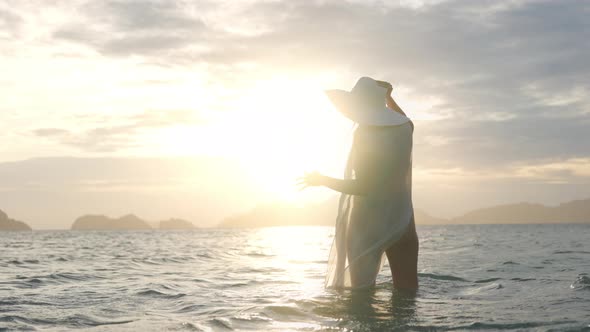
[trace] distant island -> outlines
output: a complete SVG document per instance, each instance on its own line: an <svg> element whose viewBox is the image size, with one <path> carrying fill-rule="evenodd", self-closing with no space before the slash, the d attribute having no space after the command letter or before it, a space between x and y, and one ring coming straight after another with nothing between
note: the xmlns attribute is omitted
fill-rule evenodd
<svg viewBox="0 0 590 332"><path fill-rule="evenodd" d="M459 217L451 219L449 223L466 224L488 224L492 223L511 224L536 223L590 223L590 198L583 200L577 200L561 204L554 207L537 204L525 203L509 204L479 209L467 213Z"/></svg>
<svg viewBox="0 0 590 332"><path fill-rule="evenodd" d="M4 211L0 210L0 231L31 231L32 229L30 226L23 222L9 218L7 214Z"/></svg>
<svg viewBox="0 0 590 332"><path fill-rule="evenodd" d="M72 230L140 230L163 229L191 229L195 226L190 222L185 220L172 218L158 223L153 227L146 221L133 214L129 214L118 218L113 218L103 215L85 215L80 217L75 220L71 227Z"/></svg>
<svg viewBox="0 0 590 332"><path fill-rule="evenodd" d="M434 217L419 209L414 209L416 224L429 225L458 224L504 224L561 223L590 223L590 199L573 201L552 207L539 204L523 203L501 205L474 210L458 217L447 219ZM219 227L233 228L238 227L256 227L302 225L333 226L335 222L335 215L337 207L337 200L330 200L323 203L308 207L300 208L279 204L270 204L257 207L243 214L232 216L225 219L220 223Z"/></svg>
<svg viewBox="0 0 590 332"><path fill-rule="evenodd" d="M161 221L160 221L159 225L159 229L192 229L196 227L190 222L182 219L170 218L172 219Z"/></svg>
<svg viewBox="0 0 590 332"><path fill-rule="evenodd" d="M153 229L147 222L132 214L128 214L119 218L112 218L102 215L85 215L76 219L71 227L72 230L140 230Z"/></svg>

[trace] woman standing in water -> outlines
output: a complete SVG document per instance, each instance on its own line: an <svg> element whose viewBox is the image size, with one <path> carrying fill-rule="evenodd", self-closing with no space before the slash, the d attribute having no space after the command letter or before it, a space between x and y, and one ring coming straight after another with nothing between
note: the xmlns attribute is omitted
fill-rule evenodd
<svg viewBox="0 0 590 332"><path fill-rule="evenodd" d="M334 241L330 253L326 287L359 289L373 286L386 256L390 264L394 288L415 290L418 286L417 271L418 249L418 239L415 227L411 193L412 171L412 144L413 124L391 97L391 84L362 76L350 92L341 90L327 90L327 95L338 111L357 124L344 178L338 179L325 176L316 172L305 174L299 184L306 186L323 186L341 192Z"/></svg>

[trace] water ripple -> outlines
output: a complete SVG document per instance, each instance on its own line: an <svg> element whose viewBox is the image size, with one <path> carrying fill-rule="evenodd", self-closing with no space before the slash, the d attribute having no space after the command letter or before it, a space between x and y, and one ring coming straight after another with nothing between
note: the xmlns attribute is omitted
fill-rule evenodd
<svg viewBox="0 0 590 332"><path fill-rule="evenodd" d="M217 229L201 229L188 232L80 232L40 231L0 235L0 330L59 330L96 328L100 330L145 331L176 330L206 331L399 331L492 330L583 330L588 324L587 304L590 300L590 260L584 259L590 251L587 239L588 225L468 225L464 226L420 226L418 230L421 240L419 274L420 289L413 293L393 290L388 266L382 270L373 289L358 292L325 290L323 284L333 232L331 227L295 227L239 230Z"/></svg>
<svg viewBox="0 0 590 332"><path fill-rule="evenodd" d="M137 292L136 295L140 296L153 297L162 298L173 299L180 298L186 296L186 294L181 293L173 294L169 294L155 290L151 289L147 289L149 290L145 290Z"/></svg>

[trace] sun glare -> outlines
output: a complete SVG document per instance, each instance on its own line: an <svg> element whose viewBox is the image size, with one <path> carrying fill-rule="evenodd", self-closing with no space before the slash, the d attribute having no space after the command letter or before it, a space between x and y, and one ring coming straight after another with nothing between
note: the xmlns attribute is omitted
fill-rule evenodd
<svg viewBox="0 0 590 332"><path fill-rule="evenodd" d="M241 147L240 151L236 151L249 175L255 178L268 193L281 200L296 201L308 196L308 193L299 191L295 186L296 178L306 171L317 170L339 176L348 150L352 123L340 116L332 107L323 93L323 88L308 81L277 79L262 82L252 87L238 104L238 109L226 123L232 122L235 133L240 133Z"/></svg>
<svg viewBox="0 0 590 332"><path fill-rule="evenodd" d="M318 190L300 191L296 185L296 179L307 171L316 170L334 176L340 176L346 160L351 139L352 123L337 113L324 95L322 87L310 80L299 80L282 78L260 81L240 91L235 99L225 101L225 110L217 112L201 124L189 126L178 126L162 130L154 141L158 142L163 153L171 155L202 155L228 157L239 161L239 167L258 185L258 189L272 200L299 202L326 196Z"/></svg>
<svg viewBox="0 0 590 332"><path fill-rule="evenodd" d="M251 182L255 183L257 195L267 197L269 201L280 201L301 204L326 198L334 194L327 190L315 189L302 191L296 186L297 179L307 171L317 171L337 178L342 175L352 138L353 123L339 114L322 91L326 88L320 84L317 77L307 78L279 77L252 82L244 86L235 85L222 92L219 87L206 91L207 87L203 85L199 95L210 94L209 99L216 101L204 114L203 123L181 125L162 129L157 136L152 137L152 147L159 146L159 153L169 155L194 155L229 158L237 161L237 166ZM411 114L412 119L419 121L435 120L445 116L436 108L445 102L437 97L419 97L411 90L399 86L395 93L402 107Z"/></svg>

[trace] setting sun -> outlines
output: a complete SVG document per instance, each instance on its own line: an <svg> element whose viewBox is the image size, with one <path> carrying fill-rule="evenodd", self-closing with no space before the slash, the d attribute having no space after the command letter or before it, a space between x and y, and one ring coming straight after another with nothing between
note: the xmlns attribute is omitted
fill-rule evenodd
<svg viewBox="0 0 590 332"><path fill-rule="evenodd" d="M350 144L353 123L340 116L329 102L323 92L323 88L316 81L285 77L258 81L243 89L232 93L233 98L225 101L227 109L211 116L204 116L199 125L179 126L162 130L153 140L160 153L175 155L204 154L238 159L240 166L253 181L259 184L259 189L267 194L269 199L293 201L305 200L318 194L313 192L300 192L295 185L295 180L306 171L317 170L336 175L342 172Z"/></svg>

